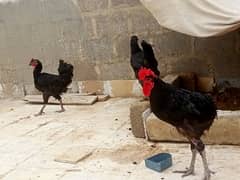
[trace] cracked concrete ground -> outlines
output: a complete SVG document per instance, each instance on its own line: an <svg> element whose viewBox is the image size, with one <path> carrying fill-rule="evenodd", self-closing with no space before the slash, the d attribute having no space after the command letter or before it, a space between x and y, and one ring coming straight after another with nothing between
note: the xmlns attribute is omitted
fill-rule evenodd
<svg viewBox="0 0 240 180"><path fill-rule="evenodd" d="M46 180L148 180L152 179L177 180L182 180L181 175L172 173L173 170L181 170L188 166L191 155L188 144L162 143L156 143L147 142L143 139L137 139L133 137L130 127L129 114L129 110L130 104L140 100L139 99L127 98L123 99L117 98L103 102L99 102L91 106L66 106L67 111L60 114L54 111L59 110L59 106L53 105L46 106L45 115L37 117L33 115L39 111L41 105L31 105L19 100L0 100L0 160L1 164L0 169L0 179L7 180L33 180L37 179ZM236 146L207 146L207 152L210 168L217 173L212 176L212 180L235 180L240 179L240 147ZM170 152L173 156L173 166L161 173L155 172L145 167L144 163L144 159L159 152ZM201 180L203 170L199 155L196 170L196 175L184 178L186 180ZM74 163L66 163L57 161L58 158L67 158L77 161ZM86 152L87 156L77 159L81 154Z"/></svg>

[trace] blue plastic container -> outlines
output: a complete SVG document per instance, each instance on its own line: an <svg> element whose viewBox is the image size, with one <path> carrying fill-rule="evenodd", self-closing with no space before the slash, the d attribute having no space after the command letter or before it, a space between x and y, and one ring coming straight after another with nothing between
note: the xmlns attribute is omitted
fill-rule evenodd
<svg viewBox="0 0 240 180"><path fill-rule="evenodd" d="M145 160L145 166L153 170L160 172L166 169L171 166L172 166L172 158L171 154L167 153L160 153L146 159Z"/></svg>

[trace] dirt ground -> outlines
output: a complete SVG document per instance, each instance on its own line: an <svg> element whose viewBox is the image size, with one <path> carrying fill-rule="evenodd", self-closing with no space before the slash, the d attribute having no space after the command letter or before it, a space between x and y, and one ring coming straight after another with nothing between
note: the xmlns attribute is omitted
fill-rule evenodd
<svg viewBox="0 0 240 180"><path fill-rule="evenodd" d="M48 105L43 116L35 117L34 114L39 111L41 105L32 105L20 100L0 100L0 160L1 164L0 169L0 179L7 180L33 180L37 179L46 180L158 180L182 180L180 174L175 174L171 171L185 169L189 164L191 154L188 144L164 143L156 143L147 142L143 139L138 139L134 138L131 132L129 117L129 106L140 99L127 98L125 99L116 98L104 102L100 102L90 106L66 106L67 111L63 113L54 112L61 108L56 105ZM235 180L240 179L240 147L234 146L207 146L207 154L210 168L217 173L212 176L212 180ZM161 152L168 152L172 154L173 158L173 166L161 173L153 171L145 167L144 159L152 155ZM196 175L183 178L186 180L201 180L203 173L202 164L198 155L196 170ZM55 161L59 158L67 157L75 158L77 164ZM81 152L87 152L87 156L77 159Z"/></svg>

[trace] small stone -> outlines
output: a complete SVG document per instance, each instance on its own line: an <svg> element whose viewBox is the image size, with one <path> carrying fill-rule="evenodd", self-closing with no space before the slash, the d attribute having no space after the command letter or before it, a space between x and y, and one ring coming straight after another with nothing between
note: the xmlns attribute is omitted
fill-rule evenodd
<svg viewBox="0 0 240 180"><path fill-rule="evenodd" d="M156 145L154 144L150 146L153 148L156 148Z"/></svg>

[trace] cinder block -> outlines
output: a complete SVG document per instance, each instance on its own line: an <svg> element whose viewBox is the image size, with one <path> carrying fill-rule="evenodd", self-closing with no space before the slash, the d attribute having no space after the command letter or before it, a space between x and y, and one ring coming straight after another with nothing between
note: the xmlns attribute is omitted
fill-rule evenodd
<svg viewBox="0 0 240 180"><path fill-rule="evenodd" d="M142 101L144 102L140 102L133 104L130 108L130 118L132 130L133 135L138 138L144 138L145 136L144 127L142 119L142 114L148 107L149 109L149 101Z"/></svg>
<svg viewBox="0 0 240 180"><path fill-rule="evenodd" d="M204 142L208 144L225 144L240 145L240 111L219 111L218 117L214 122L212 126L209 131L206 131L206 134L202 137ZM188 142L186 138L179 134L175 128L167 123L158 119L154 114L150 114L152 115L147 119L146 126L149 139L153 141L163 141L184 142Z"/></svg>

